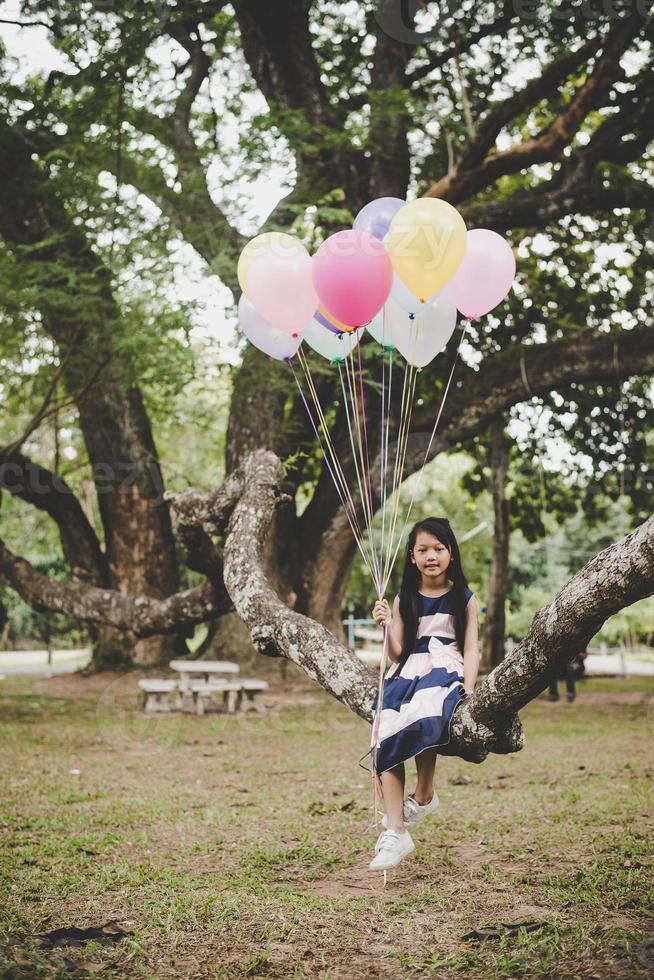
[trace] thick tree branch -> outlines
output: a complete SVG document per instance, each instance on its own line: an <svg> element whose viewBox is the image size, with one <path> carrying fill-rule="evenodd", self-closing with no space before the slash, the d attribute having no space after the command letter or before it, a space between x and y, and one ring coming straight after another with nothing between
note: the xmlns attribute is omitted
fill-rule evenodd
<svg viewBox="0 0 654 980"><path fill-rule="evenodd" d="M654 517L641 527L591 560L564 588L549 605L539 611L524 642L480 684L474 695L464 701L454 717L447 752L480 763L489 751L502 753L520 750L524 742L517 712L547 687L552 670L572 659L587 643L611 614L654 593ZM244 491L230 519L225 548L225 582L236 609L249 627L253 641L261 652L278 654L293 660L330 693L362 717L370 721L375 687L359 662L321 626L287 608L268 584L262 564L263 548L280 495L281 463L271 452L259 451L244 461Z"/></svg>
<svg viewBox="0 0 654 980"><path fill-rule="evenodd" d="M504 234L508 229L519 230L542 229L565 217L576 214L604 216L614 208L625 208L651 211L654 206L654 186L643 181L632 180L621 186L605 188L596 183L576 181L570 186L560 186L559 180L553 179L533 191L467 205L459 208L469 228L484 227Z"/></svg>
<svg viewBox="0 0 654 980"><path fill-rule="evenodd" d="M253 75L263 95L269 103L292 109L303 109L308 122L314 125L335 125L337 120L320 75L320 69L313 48L309 25L310 0L277 0L276 4L265 0L238 0L234 5L241 34L243 50Z"/></svg>
<svg viewBox="0 0 654 980"><path fill-rule="evenodd" d="M215 618L231 610L231 602L222 582L222 553L212 542L212 536L224 533L227 521L242 492L244 473L242 468L229 476L217 491L208 494L190 490L178 494L169 492L165 495L172 508L174 521L181 543L189 550L189 566L208 575L210 579L193 589L160 599L144 596L127 596L120 592L106 588L95 588L76 580L57 581L39 572L0 542L0 579L19 593L24 600L37 609L61 612L85 622L98 622L131 632L140 637L177 631L181 627L195 624ZM68 504L72 517L83 520L69 500Z"/></svg>
<svg viewBox="0 0 654 980"><path fill-rule="evenodd" d="M262 564L264 543L270 530L275 509L280 499L281 463L273 453L258 450L244 461L244 492L231 517L224 549L225 569L225 583L237 611L248 627L254 644L262 653L284 656L298 664L314 679L362 717L369 717L372 696L370 682L361 663L339 644L333 635L318 623L287 608L268 583Z"/></svg>
<svg viewBox="0 0 654 980"><path fill-rule="evenodd" d="M157 599L142 595L134 597L113 590L94 587L77 580L58 581L37 571L29 562L11 552L0 539L0 581L12 588L30 605L36 610L62 613L84 622L107 624L121 630L129 631L140 637L179 632L179 628L204 622L230 610L231 603L225 591L208 580L196 587L163 599Z"/></svg>
<svg viewBox="0 0 654 980"><path fill-rule="evenodd" d="M556 161L562 158L563 149L569 145L591 109L601 105L615 82L622 78L624 73L620 65L620 58L643 27L644 18L633 14L608 34L601 53L597 58L593 70L579 87L567 106L538 136L513 146L508 150L488 155L470 170L458 163L453 174L442 178L427 191L426 195L445 199L454 204L467 199L504 176L540 163Z"/></svg>
<svg viewBox="0 0 654 980"><path fill-rule="evenodd" d="M567 52L545 67L540 75L530 81L519 91L491 107L478 125L476 135L469 148L457 165L457 171L464 172L478 166L493 147L500 132L510 121L554 92L567 78L596 53L603 39L599 36L588 40L575 51Z"/></svg>
<svg viewBox="0 0 654 980"><path fill-rule="evenodd" d="M615 363L618 355L623 378L654 375L654 333L649 326L597 334L578 334L564 339L541 344L522 345L521 349L502 352L485 358L482 369L477 372L464 368L458 376L459 385L451 390L441 418L440 435L451 444L468 440L484 431L492 419L530 397L562 388L572 381L615 381ZM433 410L419 409L414 412L414 427L417 432L433 426Z"/></svg>
<svg viewBox="0 0 654 980"><path fill-rule="evenodd" d="M242 492L243 473L240 468L228 476L219 490L211 493L203 493L189 489L180 493L166 492L163 497L172 504L172 520L183 560L188 567L205 575L214 582L222 581L223 565L223 550L215 545L211 538L224 532L229 516Z"/></svg>
<svg viewBox="0 0 654 980"><path fill-rule="evenodd" d="M47 513L57 523L64 556L73 574L98 586L108 582L108 566L96 534L72 489L60 476L35 463L18 451L0 453L0 489L4 490Z"/></svg>
<svg viewBox="0 0 654 980"><path fill-rule="evenodd" d="M539 610L526 637L489 676L480 682L473 697L465 701L454 717L451 732L454 745L465 749L459 753L471 761L481 762L489 751L512 751L521 747L521 739L515 724L515 714L546 688L552 673L582 651L608 618L633 603L654 594L654 516L631 533L595 556L568 582L551 603Z"/></svg>

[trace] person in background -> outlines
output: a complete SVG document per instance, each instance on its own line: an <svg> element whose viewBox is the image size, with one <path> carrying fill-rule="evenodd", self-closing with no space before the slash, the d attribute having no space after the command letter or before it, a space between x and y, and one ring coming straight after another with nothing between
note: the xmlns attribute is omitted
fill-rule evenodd
<svg viewBox="0 0 654 980"><path fill-rule="evenodd" d="M581 677L585 671L585 662L588 652L585 650L575 655L575 656L569 663L562 668L557 668L551 677L549 688L549 694L548 701L555 702L559 700L558 685L558 680L565 680L566 686L566 697L569 702L574 701L576 696L575 684L577 679Z"/></svg>

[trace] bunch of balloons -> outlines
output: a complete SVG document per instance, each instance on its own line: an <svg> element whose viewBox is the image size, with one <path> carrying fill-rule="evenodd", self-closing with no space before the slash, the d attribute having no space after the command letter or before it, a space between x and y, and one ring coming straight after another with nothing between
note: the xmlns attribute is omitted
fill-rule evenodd
<svg viewBox="0 0 654 980"><path fill-rule="evenodd" d="M280 232L263 233L249 242L242 251L238 265L238 279L243 292L238 309L241 330L255 346L274 358L287 360L295 354L302 340L332 362L344 359L358 341L356 333L364 328L385 348L397 349L411 366L422 368L444 349L455 328L457 310L469 320L487 314L507 296L515 275L515 260L509 243L495 232L484 229L467 230L463 218L453 206L439 199L422 198L409 202L387 196L367 204L357 216L352 229L330 235L313 257L296 237Z"/></svg>

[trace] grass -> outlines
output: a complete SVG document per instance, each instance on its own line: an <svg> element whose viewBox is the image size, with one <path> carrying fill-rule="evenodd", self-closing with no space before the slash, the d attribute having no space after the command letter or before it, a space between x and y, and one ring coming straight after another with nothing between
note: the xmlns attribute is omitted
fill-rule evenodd
<svg viewBox="0 0 654 980"><path fill-rule="evenodd" d="M441 759L436 773L442 808L413 834L418 850L384 881L367 870L376 834L369 829L369 776L357 763L368 747L369 728L295 672L286 688L272 672L268 716L142 716L134 678L7 678L0 686L1 801L0 813L0 977L294 978L553 977L647 977L654 967L652 812L654 679L588 679L574 705L537 700L522 714L528 744L519 755L493 756L478 768L454 759ZM120 942L48 949L35 937L56 928L96 926L116 922L129 935ZM465 773L470 783L454 782Z"/></svg>

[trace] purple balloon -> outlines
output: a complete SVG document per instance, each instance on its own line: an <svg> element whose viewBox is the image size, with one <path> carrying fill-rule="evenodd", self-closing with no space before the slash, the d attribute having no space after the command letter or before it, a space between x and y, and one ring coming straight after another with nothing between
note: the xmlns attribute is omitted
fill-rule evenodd
<svg viewBox="0 0 654 980"><path fill-rule="evenodd" d="M314 315L314 319L333 333L338 335L343 332L326 317L320 312L320 309L317 309Z"/></svg>
<svg viewBox="0 0 654 980"><path fill-rule="evenodd" d="M366 204L356 217L353 226L355 230L365 232L382 241L388 232L390 224L396 213L405 206L406 201L393 197L383 197Z"/></svg>

